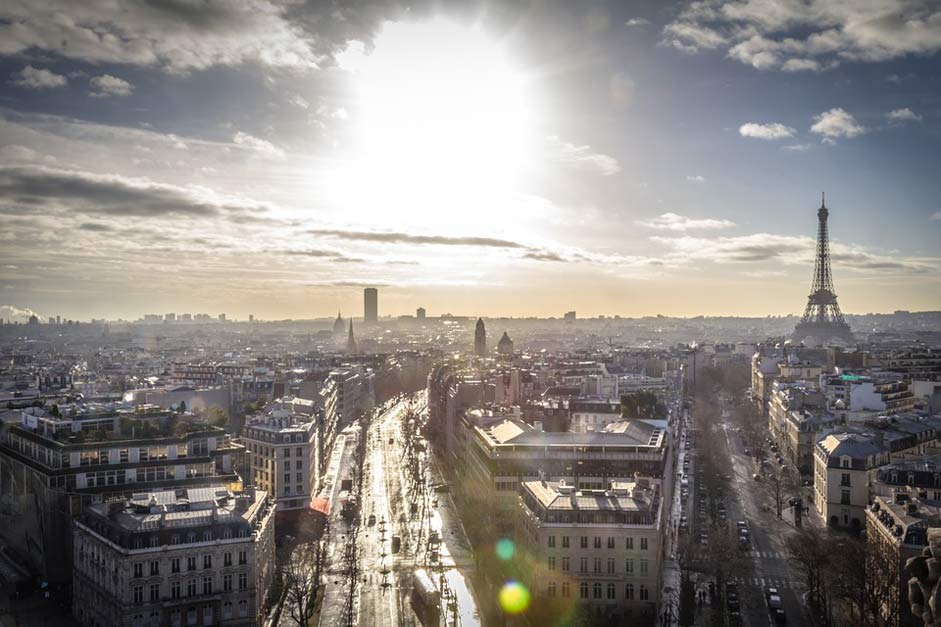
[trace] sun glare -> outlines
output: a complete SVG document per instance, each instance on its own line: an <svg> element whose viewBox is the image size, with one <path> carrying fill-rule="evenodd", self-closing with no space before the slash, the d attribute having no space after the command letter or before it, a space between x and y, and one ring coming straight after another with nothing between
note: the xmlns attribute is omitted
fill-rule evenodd
<svg viewBox="0 0 941 627"><path fill-rule="evenodd" d="M381 33L371 54L349 49L339 60L341 67L352 71L359 95L353 116L355 155L336 179L340 198L354 214L371 219L395 215L395 219L452 230L472 226L475 219L497 217L507 209L507 195L512 191L525 164L530 127L524 77L514 69L503 47L478 28L464 27L441 19L425 23L388 23Z"/></svg>

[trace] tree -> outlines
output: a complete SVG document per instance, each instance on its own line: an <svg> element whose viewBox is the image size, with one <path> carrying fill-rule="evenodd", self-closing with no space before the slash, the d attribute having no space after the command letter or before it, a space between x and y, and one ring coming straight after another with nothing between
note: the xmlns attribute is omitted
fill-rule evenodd
<svg viewBox="0 0 941 627"><path fill-rule="evenodd" d="M57 418L61 416L60 411L58 404L53 404L52 409L51 407L50 413L53 417L57 417Z"/></svg>
<svg viewBox="0 0 941 627"><path fill-rule="evenodd" d="M225 427L228 423L229 417L226 411L219 407L213 406L208 409L206 414L207 420L213 426Z"/></svg>
<svg viewBox="0 0 941 627"><path fill-rule="evenodd" d="M831 625L833 612L830 584L832 583L834 560L839 549L835 542L818 529L810 527L801 529L785 538L785 545L790 561L803 577L808 593L809 604L823 625Z"/></svg>
<svg viewBox="0 0 941 627"><path fill-rule="evenodd" d="M179 406L178 404L177 412L181 414L186 412L187 408L185 401L180 401Z"/></svg>
<svg viewBox="0 0 941 627"><path fill-rule="evenodd" d="M793 472L789 466L778 466L770 471L767 476L765 483L766 490L775 505L777 516L780 520L782 516L785 502L799 493L798 483L794 476Z"/></svg>
<svg viewBox="0 0 941 627"><path fill-rule="evenodd" d="M323 540L304 543L296 547L283 567L282 576L291 617L299 626L305 627L316 612L321 600L320 593L321 581L325 558L325 545Z"/></svg>
<svg viewBox="0 0 941 627"><path fill-rule="evenodd" d="M622 395L621 400L621 416L627 418L644 418L648 419L665 417L666 409L653 392L641 391Z"/></svg>

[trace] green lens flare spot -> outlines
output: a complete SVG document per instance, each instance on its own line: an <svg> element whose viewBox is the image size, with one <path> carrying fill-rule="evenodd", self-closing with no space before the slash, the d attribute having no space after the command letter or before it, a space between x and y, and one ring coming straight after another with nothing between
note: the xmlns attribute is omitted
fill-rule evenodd
<svg viewBox="0 0 941 627"><path fill-rule="evenodd" d="M508 581L501 589L499 593L499 603L504 612L514 615L524 612L528 607L530 603L530 594L527 588L523 584L513 581Z"/></svg>
<svg viewBox="0 0 941 627"><path fill-rule="evenodd" d="M515 547L513 542L509 539L503 538L496 543L496 554L500 560L509 561L513 556L515 552Z"/></svg>

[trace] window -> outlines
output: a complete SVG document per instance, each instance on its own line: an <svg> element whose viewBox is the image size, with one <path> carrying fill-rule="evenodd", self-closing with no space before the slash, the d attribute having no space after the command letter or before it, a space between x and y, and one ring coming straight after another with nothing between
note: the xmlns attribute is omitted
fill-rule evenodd
<svg viewBox="0 0 941 627"><path fill-rule="evenodd" d="M196 608L188 608L187 613L187 625L196 625L197 619Z"/></svg>
<svg viewBox="0 0 941 627"><path fill-rule="evenodd" d="M173 558L171 561L171 573L179 573L180 571L180 558Z"/></svg>
<svg viewBox="0 0 941 627"><path fill-rule="evenodd" d="M593 539L593 545L595 549L599 549L602 547L601 538L602 537L595 536Z"/></svg>
<svg viewBox="0 0 941 627"><path fill-rule="evenodd" d="M158 583L152 583L150 586L150 601L155 602L160 600L160 587Z"/></svg>
<svg viewBox="0 0 941 627"><path fill-rule="evenodd" d="M608 558L607 563L607 573L610 574L614 574L615 572L615 559L613 558Z"/></svg>
<svg viewBox="0 0 941 627"><path fill-rule="evenodd" d="M238 582L239 590L243 590L247 589L247 573L239 573Z"/></svg>
<svg viewBox="0 0 941 627"><path fill-rule="evenodd" d="M287 473L285 474L284 475L284 483L289 483L290 481L290 475L291 474Z"/></svg>
<svg viewBox="0 0 941 627"><path fill-rule="evenodd" d="M302 470L303 466L302 465L302 460L296 460L295 465L295 469L298 470Z"/></svg>
<svg viewBox="0 0 941 627"><path fill-rule="evenodd" d="M646 559L641 559L640 562L640 572L641 576L647 575L648 573L648 560Z"/></svg>
<svg viewBox="0 0 941 627"><path fill-rule="evenodd" d="M232 553L227 551L224 555L224 566L227 567L232 565Z"/></svg>
<svg viewBox="0 0 941 627"><path fill-rule="evenodd" d="M243 599L239 601L239 617L246 617L248 614L248 604L247 600Z"/></svg>
<svg viewBox="0 0 941 627"><path fill-rule="evenodd" d="M231 601L226 601L223 605L223 619L231 619L233 614L233 605Z"/></svg>
<svg viewBox="0 0 941 627"><path fill-rule="evenodd" d="M207 554L203 556L203 567L204 569L208 569L212 567L212 559L210 554Z"/></svg>
<svg viewBox="0 0 941 627"><path fill-rule="evenodd" d="M561 570L564 572L568 572L570 569L570 562L569 557L565 556L563 558L562 556Z"/></svg>
<svg viewBox="0 0 941 627"><path fill-rule="evenodd" d="M247 552L245 551L239 551L239 556L238 561L239 565L243 565L247 563Z"/></svg>
<svg viewBox="0 0 941 627"><path fill-rule="evenodd" d="M580 567L579 572L582 573L587 573L588 568L587 567L588 561L586 557L582 557L581 559L580 557Z"/></svg>
<svg viewBox="0 0 941 627"><path fill-rule="evenodd" d="M630 584L626 584L625 591L625 600L634 600L634 585L629 583Z"/></svg>
<svg viewBox="0 0 941 627"><path fill-rule="evenodd" d="M625 549L628 550L633 550L634 546L633 545L633 537L626 537L625 542Z"/></svg>
<svg viewBox="0 0 941 627"><path fill-rule="evenodd" d="M563 581L562 584L561 588L562 596L566 598L570 597L570 585L568 581Z"/></svg>
<svg viewBox="0 0 941 627"><path fill-rule="evenodd" d="M647 550L648 548L648 540L645 536L640 539L640 549L643 550Z"/></svg>
<svg viewBox="0 0 941 627"><path fill-rule="evenodd" d="M303 473L299 472L297 473L296 474L296 481L298 482L302 482L303 480Z"/></svg>
<svg viewBox="0 0 941 627"><path fill-rule="evenodd" d="M586 582L581 582L580 585L580 598L585 599L587 599L589 595L588 592L588 583Z"/></svg>
<svg viewBox="0 0 941 627"><path fill-rule="evenodd" d="M641 601L647 601L649 597L649 593L647 588L645 585L641 584L639 588L639 596Z"/></svg>
<svg viewBox="0 0 941 627"><path fill-rule="evenodd" d="M549 556L548 559L548 568L550 571L554 571L556 567L556 560L555 556Z"/></svg>
<svg viewBox="0 0 941 627"><path fill-rule="evenodd" d="M841 491L841 504L846 505L850 505L851 501L850 490L845 489Z"/></svg>
<svg viewBox="0 0 941 627"><path fill-rule="evenodd" d="M548 585L547 592L548 596L553 597L557 596L556 595L557 589L556 584L555 582L550 582Z"/></svg>
<svg viewBox="0 0 941 627"><path fill-rule="evenodd" d="M179 545L181 540L179 534L173 534L171 537L171 544L173 545Z"/></svg>
<svg viewBox="0 0 941 627"><path fill-rule="evenodd" d="M628 575L632 575L634 572L634 560L632 559L627 559L626 562L625 567L625 571Z"/></svg>
<svg viewBox="0 0 941 627"><path fill-rule="evenodd" d="M225 574L223 577L223 592L230 592L232 589L232 574Z"/></svg>
<svg viewBox="0 0 941 627"><path fill-rule="evenodd" d="M602 584L596 581L593 585L593 599L602 599Z"/></svg>
<svg viewBox="0 0 941 627"><path fill-rule="evenodd" d="M284 456L285 458L289 458L291 455L291 449L288 447L287 446L284 450Z"/></svg>
<svg viewBox="0 0 941 627"><path fill-rule="evenodd" d="M143 563L135 563L134 566L134 577L137 578L143 577Z"/></svg>
<svg viewBox="0 0 941 627"><path fill-rule="evenodd" d="M562 536L562 548L569 548L570 544L569 543L569 536Z"/></svg>
<svg viewBox="0 0 941 627"><path fill-rule="evenodd" d="M607 588L607 599L616 599L616 589L614 583L608 583Z"/></svg>
<svg viewBox="0 0 941 627"><path fill-rule="evenodd" d="M213 624L213 609L212 605L205 605L203 608L203 626L209 626Z"/></svg>
<svg viewBox="0 0 941 627"><path fill-rule="evenodd" d="M196 557L194 556L190 556L188 557L187 558L187 570L189 571L196 570Z"/></svg>
<svg viewBox="0 0 941 627"><path fill-rule="evenodd" d="M151 560L150 563L150 575L153 576L159 575L159 561Z"/></svg>
<svg viewBox="0 0 941 627"><path fill-rule="evenodd" d="M298 457L302 457L303 455L303 448L301 447L297 447L296 450L296 454Z"/></svg>
<svg viewBox="0 0 941 627"><path fill-rule="evenodd" d="M841 459L841 468L850 468L850 459L845 457Z"/></svg>
<svg viewBox="0 0 941 627"><path fill-rule="evenodd" d="M171 623L172 627L179 627L181 624L181 610L177 609L171 610Z"/></svg>
<svg viewBox="0 0 941 627"><path fill-rule="evenodd" d="M844 486L850 486L851 484L851 477L850 473L842 473L841 476L841 485Z"/></svg>
<svg viewBox="0 0 941 627"><path fill-rule="evenodd" d="M187 581L187 596L192 597L196 595L197 586L195 579L191 579Z"/></svg>
<svg viewBox="0 0 941 627"><path fill-rule="evenodd" d="M204 576L202 580L203 586L203 594L206 595L212 594L212 576Z"/></svg>
<svg viewBox="0 0 941 627"><path fill-rule="evenodd" d="M586 536L581 536L580 539L580 547L583 548L588 548L588 537Z"/></svg>
<svg viewBox="0 0 941 627"><path fill-rule="evenodd" d="M550 535L549 537L548 535L548 547L553 548L555 548L556 544L556 538L554 535Z"/></svg>
<svg viewBox="0 0 941 627"><path fill-rule="evenodd" d="M181 595L181 588L180 581L173 581L171 584L171 599L179 599Z"/></svg>
<svg viewBox="0 0 941 627"><path fill-rule="evenodd" d="M143 596L144 598L143 590L143 586L133 586L133 596L135 604L139 604L143 603Z"/></svg>
<svg viewBox="0 0 941 627"><path fill-rule="evenodd" d="M601 559L599 558L594 558L593 563L593 571L596 575L601 573Z"/></svg>

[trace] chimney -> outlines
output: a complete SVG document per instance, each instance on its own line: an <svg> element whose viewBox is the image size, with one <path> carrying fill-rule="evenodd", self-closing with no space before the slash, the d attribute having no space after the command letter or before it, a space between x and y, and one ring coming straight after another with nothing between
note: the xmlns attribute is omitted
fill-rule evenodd
<svg viewBox="0 0 941 627"><path fill-rule="evenodd" d="M533 426L534 430L538 432L542 432L543 428L542 421L538 420L537 420L533 422Z"/></svg>

